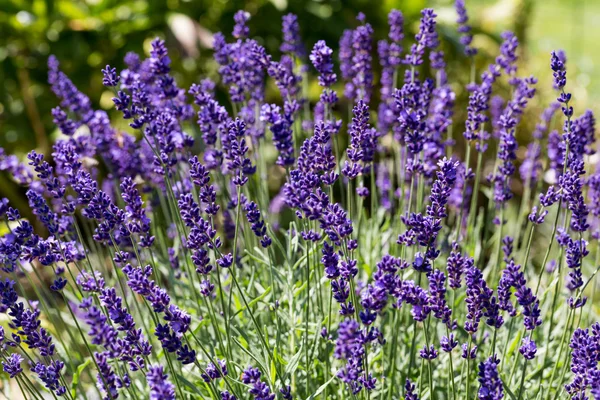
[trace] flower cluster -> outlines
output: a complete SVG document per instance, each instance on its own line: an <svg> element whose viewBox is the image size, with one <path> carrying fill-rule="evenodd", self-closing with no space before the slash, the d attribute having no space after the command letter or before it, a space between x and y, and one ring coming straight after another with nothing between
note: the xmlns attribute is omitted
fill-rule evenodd
<svg viewBox="0 0 600 400"><path fill-rule="evenodd" d="M282 17L280 56L272 56L251 34L251 12L235 12L231 35L212 36L217 81L205 78L188 88L178 87L165 40L151 40L147 58L128 52L120 68L106 64L101 83L114 94L114 109L129 125L126 133L73 84L54 57L48 58L49 84L59 100L50 117L62 134L48 151L32 151L23 159L0 150L0 171L24 188L11 199L0 199L0 270L0 310L7 325L0 327L0 360L3 372L21 389L23 398L116 398L254 400L306 398L476 398L483 399L561 397L562 389L574 400L600 396L600 324L580 328L595 317L593 302L599 268L589 260L600 257L600 170L589 170L596 158L595 117L591 111L575 112L567 85L567 59L562 51L553 52L549 59L557 96L539 116L529 144L521 147L536 90L537 78L517 75L517 35L504 32L498 55L476 79L485 54L475 47L464 0L456 0L457 37L471 70L471 81L460 90L461 75L444 53L449 47L435 10L423 9L415 38L407 38L409 13L390 10L387 35L373 50L375 31L361 12L357 24L343 33L337 50L319 39L309 52L301 37L300 17L290 13ZM460 92L469 98L464 122L457 107ZM349 113L339 111L337 90L343 87ZM452 133L463 128L464 141L455 141ZM471 149L475 148L478 162L472 171ZM17 210L19 194L24 194L24 208Z"/></svg>

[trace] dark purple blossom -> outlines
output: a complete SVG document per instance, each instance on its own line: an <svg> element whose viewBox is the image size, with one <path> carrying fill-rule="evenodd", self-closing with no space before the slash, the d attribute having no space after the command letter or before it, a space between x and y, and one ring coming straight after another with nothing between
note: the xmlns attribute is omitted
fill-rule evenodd
<svg viewBox="0 0 600 400"><path fill-rule="evenodd" d="M598 342L600 338L600 325L596 323L589 329L577 328L572 335L570 343L571 353L571 362L570 367L572 374L571 382L565 385L565 389L572 399L587 399L586 393L589 387L596 398L598 384L598 364L600 357L598 350Z"/></svg>
<svg viewBox="0 0 600 400"><path fill-rule="evenodd" d="M248 393L256 400L274 400L276 396L271 390L268 385L261 381L261 371L257 368L248 367L247 369L243 371L241 378L242 382L250 386Z"/></svg>
<svg viewBox="0 0 600 400"><path fill-rule="evenodd" d="M421 11L422 19L421 17L419 31L415 37L416 43L411 46L410 54L407 54L404 62L414 68L422 64L425 51L427 48L432 49L438 46L439 42L438 35L436 29L436 15L433 9L428 8Z"/></svg>
<svg viewBox="0 0 600 400"><path fill-rule="evenodd" d="M464 52L467 57L472 57L476 55L478 51L477 48L471 46L473 37L472 32L471 34L472 29L468 22L469 19L467 13L464 0L456 0L455 6L458 16L457 22L459 23L458 32L461 33L460 41L464 48Z"/></svg>
<svg viewBox="0 0 600 400"><path fill-rule="evenodd" d="M306 56L306 51L302 42L300 32L300 27L298 21L298 17L294 14L290 13L282 16L282 22L283 42L280 47L280 51L291 54L300 59Z"/></svg>
<svg viewBox="0 0 600 400"><path fill-rule="evenodd" d="M103 73L103 82L102 80L103 85L109 87L113 87L117 86L118 82L119 82L120 78L117 74L116 68L113 68L109 66L111 65L107 65L101 72Z"/></svg>
<svg viewBox="0 0 600 400"><path fill-rule="evenodd" d="M9 374L10 378L14 378L20 374L23 370L21 366L23 359L19 354L14 353L6 357L6 361L2 361L3 371Z"/></svg>
<svg viewBox="0 0 600 400"><path fill-rule="evenodd" d="M478 393L478 399L483 400L500 400L504 398L503 386L502 381L499 375L498 366L500 364L500 360L494 355L479 364L478 379L480 386Z"/></svg>
<svg viewBox="0 0 600 400"><path fill-rule="evenodd" d="M150 390L150 400L175 400L175 389L173 384L168 379L168 375L164 373L163 368L160 364L155 366L150 366L146 376Z"/></svg>
<svg viewBox="0 0 600 400"><path fill-rule="evenodd" d="M519 349L520 355L521 353L526 360L531 360L535 357L537 350L537 348L535 342L529 338L524 338L521 346Z"/></svg>

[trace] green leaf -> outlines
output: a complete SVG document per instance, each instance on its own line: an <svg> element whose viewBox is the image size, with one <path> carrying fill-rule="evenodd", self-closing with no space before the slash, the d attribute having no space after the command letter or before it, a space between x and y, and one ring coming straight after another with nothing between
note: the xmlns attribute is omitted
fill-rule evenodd
<svg viewBox="0 0 600 400"><path fill-rule="evenodd" d="M258 263L268 266L270 266L268 261L262 259L250 252L249 250L245 249L245 252L250 258Z"/></svg>
<svg viewBox="0 0 600 400"><path fill-rule="evenodd" d="M517 333L516 337L514 338L509 347L509 349L507 353L507 359L511 359L510 358L521 341L522 333L520 330Z"/></svg>
<svg viewBox="0 0 600 400"><path fill-rule="evenodd" d="M180 374L176 374L179 381L183 383L184 386L191 390L191 392L197 394L202 397L203 397L203 393L199 391L196 385L195 385Z"/></svg>
<svg viewBox="0 0 600 400"><path fill-rule="evenodd" d="M87 358L83 363L78 366L76 371L73 375L71 389L71 394L74 399L76 396L76 391L79 381L81 374L86 367L92 362L92 358Z"/></svg>
<svg viewBox="0 0 600 400"><path fill-rule="evenodd" d="M331 378L317 389L317 391L309 396L306 400L312 400L316 398L320 395L331 382L336 378L335 373L334 376Z"/></svg>
<svg viewBox="0 0 600 400"><path fill-rule="evenodd" d="M239 309L234 315L235 316L239 314L248 308L252 307L263 299L271 292L272 288L268 287L261 295L255 298L248 303L248 307L245 306Z"/></svg>
<svg viewBox="0 0 600 400"><path fill-rule="evenodd" d="M240 349L250 357L258 364L261 370L266 374L269 370L264 363L256 357L253 353L249 351L235 338L233 338L233 341L238 345Z"/></svg>
<svg viewBox="0 0 600 400"><path fill-rule="evenodd" d="M511 390L508 384L506 382L505 384L506 378L502 378L503 386L506 392L512 400L516 400L516 396L515 395Z"/></svg>
<svg viewBox="0 0 600 400"><path fill-rule="evenodd" d="M544 291L542 295L542 297L546 298L545 297L552 288L556 285L558 281L558 277L556 277L548 286Z"/></svg>
<svg viewBox="0 0 600 400"><path fill-rule="evenodd" d="M297 353L291 358L285 369L285 375L293 375L297 368L299 364L302 354L302 343Z"/></svg>

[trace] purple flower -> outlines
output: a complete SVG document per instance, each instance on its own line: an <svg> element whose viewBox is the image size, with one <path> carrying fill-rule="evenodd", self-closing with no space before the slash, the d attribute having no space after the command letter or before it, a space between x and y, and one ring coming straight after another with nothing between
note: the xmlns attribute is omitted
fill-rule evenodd
<svg viewBox="0 0 600 400"><path fill-rule="evenodd" d="M106 395L106 398L118 398L118 385L119 378L108 361L110 356L110 352L104 352L100 353L96 352L94 354L98 367L97 383L98 387L102 389Z"/></svg>
<svg viewBox="0 0 600 400"><path fill-rule="evenodd" d="M598 343L600 339L600 324L596 323L592 325L591 330L578 328L574 332L571 338L570 344L571 352L571 363L570 367L572 374L571 382L565 385L565 390L572 398L581 399L586 399L585 395L588 388L590 386L595 397L597 393L599 371L598 370L598 363L600 360L598 349Z"/></svg>
<svg viewBox="0 0 600 400"><path fill-rule="evenodd" d="M439 42L438 35L436 29L436 15L433 9L428 8L422 10L419 31L415 37L416 43L411 46L410 54L407 54L404 62L412 67L420 66L423 62L423 57L426 48L432 49L438 46Z"/></svg>
<svg viewBox="0 0 600 400"><path fill-rule="evenodd" d="M425 359L430 361L437 358L438 354L433 345L430 345L430 347L425 346L424 348L420 350L419 354L421 358Z"/></svg>
<svg viewBox="0 0 600 400"><path fill-rule="evenodd" d="M440 252L436 247L436 242L438 234L442 227L442 219L446 217L446 206L451 191L457 178L457 174L458 162L454 162L449 160L444 157L438 164L437 178L432 187L430 197L430 203L426 209L427 215L413 213L406 217L402 217L403 222L409 229L404 233L398 236L397 244L413 245L417 243L426 249L425 254L417 253L413 265L417 271L430 272L431 268L431 261L437 258Z"/></svg>
<svg viewBox="0 0 600 400"><path fill-rule="evenodd" d="M551 51L551 59L550 66L553 72L554 82L554 87L559 90L561 90L565 87L566 83L566 70L565 63L556 51Z"/></svg>
<svg viewBox="0 0 600 400"><path fill-rule="evenodd" d="M250 13L240 10L235 13L234 17L235 25L233 31L233 36L237 39L244 39L248 37L249 33L249 29L246 24L250 19Z"/></svg>
<svg viewBox="0 0 600 400"><path fill-rule="evenodd" d="M498 400L503 399L504 395L503 390L502 381L499 375L498 368L500 361L495 354L479 364L478 379L480 386L478 393L478 398L481 400Z"/></svg>
<svg viewBox="0 0 600 400"><path fill-rule="evenodd" d="M315 68L319 74L318 81L321 86L328 88L332 86L336 81L337 77L333 70L333 65L332 56L333 52L331 48L328 47L325 41L321 40L314 45L309 58Z"/></svg>
<svg viewBox="0 0 600 400"><path fill-rule="evenodd" d="M470 268L469 263L472 265L473 264L473 260L469 258L464 258L461 254L459 248L458 243L453 243L452 248L450 255L447 260L447 266L449 286L454 289L457 289L461 287L461 281L464 270Z"/></svg>
<svg viewBox="0 0 600 400"><path fill-rule="evenodd" d="M436 269L429 274L429 293L430 299L429 301L431 309L435 317L439 319L449 327L451 324L450 319L452 311L448 306L445 298L446 290L445 285L446 277L442 271Z"/></svg>
<svg viewBox="0 0 600 400"><path fill-rule="evenodd" d="M415 384L414 384L407 378L404 386L405 394L404 400L419 400L417 389Z"/></svg>
<svg viewBox="0 0 600 400"><path fill-rule="evenodd" d="M359 100L353 110L353 115L352 122L349 129L350 138L350 145L347 151L347 160L342 170L343 174L350 179L356 178L361 172L365 172L374 158L377 141L376 130L370 126L369 121L370 116L369 107L363 100Z"/></svg>
<svg viewBox="0 0 600 400"><path fill-rule="evenodd" d="M282 20L283 42L280 47L280 51L284 53L288 53L298 58L304 58L306 52L301 39L300 28L297 16L294 14L290 13L283 16Z"/></svg>
<svg viewBox="0 0 600 400"><path fill-rule="evenodd" d="M223 143L224 156L226 161L227 168L233 176L232 182L237 186L244 186L248 180L248 176L254 174L256 170L251 161L247 156L248 148L245 140L246 124L243 120L236 118L236 120L228 122L226 139Z"/></svg>
<svg viewBox="0 0 600 400"><path fill-rule="evenodd" d="M286 101L283 116L279 107L273 104L265 104L261 107L260 116L260 120L268 122L271 126L270 129L273 134L273 141L275 146L279 152L279 156L276 163L283 167L288 167L294 164L295 159L294 154L294 148L293 131L292 126L294 121L293 116L294 110L289 109L291 104Z"/></svg>
<svg viewBox="0 0 600 400"><path fill-rule="evenodd" d="M587 222L589 211L583 196L583 182L580 176L585 173L583 160L572 160L570 167L565 174L559 177L559 185L563 191L562 196L572 214L571 213L570 227L575 232L585 232L589 227L589 223Z"/></svg>
<svg viewBox="0 0 600 400"><path fill-rule="evenodd" d="M64 363L62 361L54 360L49 363L49 365L46 365L40 362L38 362L30 368L32 372L34 372L43 383L46 388L51 391L58 396L63 396L66 392L65 386L62 386L60 382L61 372L64 367Z"/></svg>
<svg viewBox="0 0 600 400"><path fill-rule="evenodd" d="M168 375L164 373L163 366L159 365L154 366L150 366L146 376L150 390L150 400L175 400L175 389L173 384L168 379Z"/></svg>
<svg viewBox="0 0 600 400"><path fill-rule="evenodd" d="M350 99L354 99L354 88L351 82L354 75L352 60L353 52L353 32L350 28L343 31L343 32L339 42L339 52L338 56L340 65L340 69L342 77L346 82L345 96Z"/></svg>
<svg viewBox="0 0 600 400"><path fill-rule="evenodd" d="M502 160L497 173L493 178L494 182L494 196L497 206L501 206L513 197L510 188L510 180L516 169L513 162L516 158L516 151L518 146L515 136L515 130L522 114L527 103L535 94L535 90L532 86L537 82L534 78L529 78L525 79L514 79L513 82L515 89L512 99L508 103L500 119L501 132L498 153L498 159Z"/></svg>
<svg viewBox="0 0 600 400"><path fill-rule="evenodd" d="M471 347L468 347L467 343L463 343L462 347L461 345L462 350L461 357L464 359L475 359L476 357L478 347L475 345L471 345Z"/></svg>
<svg viewBox="0 0 600 400"><path fill-rule="evenodd" d="M464 52L467 57L472 57L476 55L478 51L477 48L471 47L473 36L471 32L472 29L470 25L468 25L468 17L466 8L464 0L456 0L455 6L458 16L457 22L459 23L458 32L461 33L460 41L464 48Z"/></svg>
<svg viewBox="0 0 600 400"><path fill-rule="evenodd" d="M10 378L14 378L22 372L23 370L21 366L23 359L19 354L14 353L6 357L6 361L2 361L3 371L9 374Z"/></svg>
<svg viewBox="0 0 600 400"><path fill-rule="evenodd" d="M400 307L405 302L412 306L411 314L415 320L421 322L426 319L431 311L430 303L430 296L424 289L417 285L412 281L402 281L400 285L394 293L398 300L395 307Z"/></svg>
<svg viewBox="0 0 600 400"><path fill-rule="evenodd" d="M265 223L261 218L261 213L256 203L252 202L247 202L244 207L248 221L251 225L251 228L255 235L260 238L262 247L266 248L270 246L271 242L271 238L266 234L267 229Z"/></svg>
<svg viewBox="0 0 600 400"><path fill-rule="evenodd" d="M373 30L370 24L365 23L352 31L352 47L353 51L352 60L352 77L353 94L352 99L361 100L368 104L370 100L373 84L372 59L371 55Z"/></svg>
<svg viewBox="0 0 600 400"><path fill-rule="evenodd" d="M492 85L501 74L502 68L509 75L516 71L514 64L516 61L516 50L518 43L516 36L510 32L505 32L502 34L503 42L500 49L501 54L496 59L481 76L482 83L475 87L469 98L468 112L464 135L465 139L469 141L478 140L477 150L484 153L488 146L485 142L490 134L484 131L485 124L488 120L486 112L489 107L490 98L492 93Z"/></svg>
<svg viewBox="0 0 600 400"><path fill-rule="evenodd" d="M241 379L243 383L251 386L248 392L255 400L274 400L276 396L273 392L272 394L269 386L260 380L261 376L261 371L257 368L248 367L247 369L243 371Z"/></svg>
<svg viewBox="0 0 600 400"><path fill-rule="evenodd" d="M404 19L402 12L393 8L388 15L388 22L390 29L388 36L391 41L397 43L401 42L404 38L404 33L403 29Z"/></svg>
<svg viewBox="0 0 600 400"><path fill-rule="evenodd" d="M583 258L589 254L587 247L587 241L583 240L574 240L567 235L564 242L558 243L563 247L565 247L567 265L570 270L568 276L567 285L566 285L569 290L574 291L583 286L582 269Z"/></svg>
<svg viewBox="0 0 600 400"><path fill-rule="evenodd" d="M458 341L455 339L454 334L450 334L450 336L442 336L441 340L440 341L440 346L442 350L448 353L449 353L458 345Z"/></svg>
<svg viewBox="0 0 600 400"><path fill-rule="evenodd" d="M465 330L469 333L473 334L477 332L481 318L484 316L486 317L486 324L498 328L503 324L503 319L499 312L499 307L497 298L493 296L493 291L487 285L480 269L474 266L470 266L466 271L466 292L467 296L465 301L467 305L467 320L465 323Z"/></svg>
<svg viewBox="0 0 600 400"><path fill-rule="evenodd" d="M523 356L526 360L531 360L535 357L537 350L537 348L535 342L529 338L524 338L522 344L522 345L519 349L519 351Z"/></svg>
<svg viewBox="0 0 600 400"><path fill-rule="evenodd" d="M358 322L351 320L346 320L341 322L338 328L338 336L336 343L334 354L337 359L345 360L346 363L342 369L338 372L338 376L344 383L348 384L354 394L356 394L361 391L365 382L363 367L364 357L364 344L372 338L362 336L364 335L359 326Z"/></svg>
<svg viewBox="0 0 600 400"><path fill-rule="evenodd" d="M103 82L102 80L103 85L109 87L113 87L117 86L118 82L119 82L120 78L117 74L116 68L111 68L109 64L101 71L103 74Z"/></svg>
<svg viewBox="0 0 600 400"><path fill-rule="evenodd" d="M205 373L201 374L202 379L209 384L213 380L226 376L228 372L225 360L216 359L218 366L216 366L212 363L208 363L205 369Z"/></svg>

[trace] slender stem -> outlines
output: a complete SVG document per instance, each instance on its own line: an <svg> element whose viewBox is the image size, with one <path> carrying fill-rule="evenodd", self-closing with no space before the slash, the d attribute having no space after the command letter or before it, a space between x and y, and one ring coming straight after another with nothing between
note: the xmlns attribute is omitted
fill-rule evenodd
<svg viewBox="0 0 600 400"><path fill-rule="evenodd" d="M468 176L470 162L471 148L471 144L468 140L466 146L465 169L465 177L462 190L461 198L465 200L467 185L468 187L466 176ZM457 242L460 241L460 234L462 223L462 217L465 206L461 204L459 211L458 217L456 221L456 228L455 239ZM470 212L474 212L471 209Z"/></svg>
<svg viewBox="0 0 600 400"><path fill-rule="evenodd" d="M434 399L434 393L433 378L431 360L427 359L428 369L429 382L430 392L430 398ZM426 345L429 352L429 342L430 344L429 335L429 321L431 317L431 315L429 315L424 327Z"/></svg>
<svg viewBox="0 0 600 400"><path fill-rule="evenodd" d="M525 374L528 361L529 360L525 359L523 365L523 367L521 373L521 379L519 387L519 391L518 395L517 400L521 400L524 387L524 383L526 374Z"/></svg>
<svg viewBox="0 0 600 400"><path fill-rule="evenodd" d="M466 392L466 397L464 397L468 400L470 399L470 372L471 362L470 364L471 356L472 335L470 334L469 333L469 338L468 342L467 353L466 352L467 359L466 380L465 378Z"/></svg>

